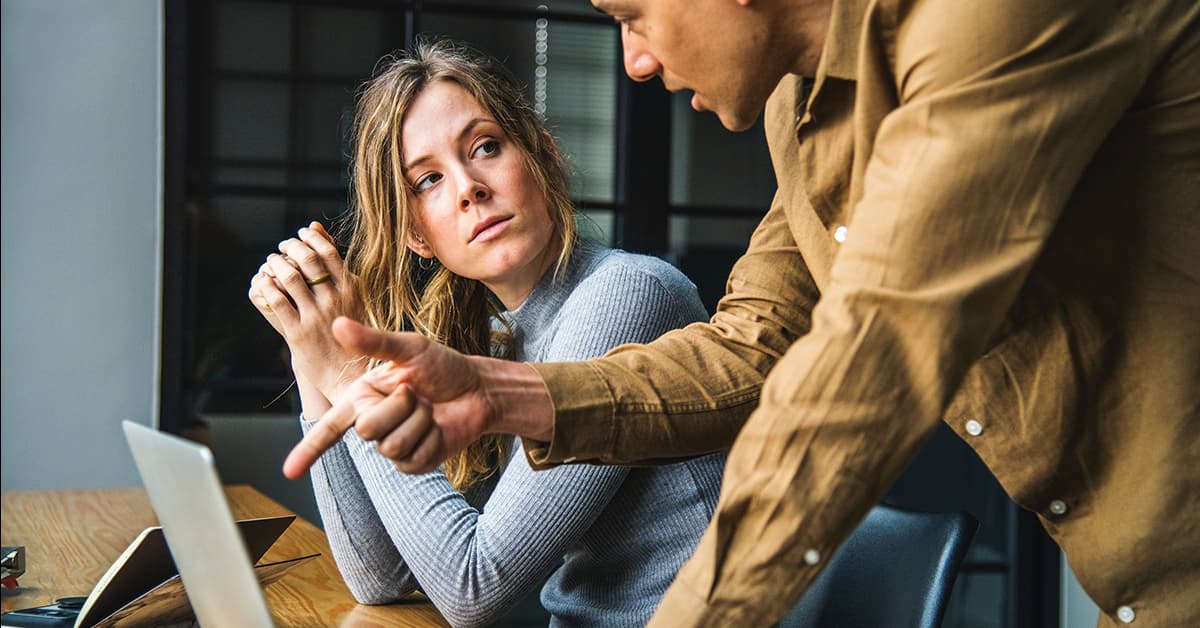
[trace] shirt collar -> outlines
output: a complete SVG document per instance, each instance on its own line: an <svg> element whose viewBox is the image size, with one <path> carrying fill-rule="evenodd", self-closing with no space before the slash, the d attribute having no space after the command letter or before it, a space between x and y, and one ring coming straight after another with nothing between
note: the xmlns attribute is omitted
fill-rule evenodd
<svg viewBox="0 0 1200 628"><path fill-rule="evenodd" d="M855 80L857 72L858 52L864 18L870 0L832 0L829 30L818 66L817 75L818 79L825 76L848 80Z"/></svg>

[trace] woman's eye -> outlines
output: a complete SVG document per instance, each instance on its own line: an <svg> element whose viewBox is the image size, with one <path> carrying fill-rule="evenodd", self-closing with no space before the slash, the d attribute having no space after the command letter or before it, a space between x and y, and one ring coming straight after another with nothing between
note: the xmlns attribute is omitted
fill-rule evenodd
<svg viewBox="0 0 1200 628"><path fill-rule="evenodd" d="M483 156L488 156L494 154L499 150L500 146L498 140L489 140L479 145L474 152L474 156L478 157Z"/></svg>
<svg viewBox="0 0 1200 628"><path fill-rule="evenodd" d="M429 188L442 178L441 174L432 173L421 178L413 185L413 189L417 192L423 191Z"/></svg>

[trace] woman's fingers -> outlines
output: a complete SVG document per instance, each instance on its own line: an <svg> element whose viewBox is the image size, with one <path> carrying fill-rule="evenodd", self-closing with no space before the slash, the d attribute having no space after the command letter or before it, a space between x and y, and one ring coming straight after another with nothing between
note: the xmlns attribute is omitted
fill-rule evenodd
<svg viewBox="0 0 1200 628"><path fill-rule="evenodd" d="M295 259L277 254L271 254L267 259L267 264L276 284L279 289L283 290L300 309L315 307L315 303L312 288L317 287L309 285L305 275L299 267Z"/></svg>
<svg viewBox="0 0 1200 628"><path fill-rule="evenodd" d="M271 311L269 305L262 294L262 283L269 278L261 269L252 277L248 291L248 297L254 306L261 311Z"/></svg>
<svg viewBox="0 0 1200 628"><path fill-rule="evenodd" d="M295 265L306 285L314 290L318 290L317 286L328 284L328 288L334 288L334 280L338 278L331 269L327 267L324 258L305 242L297 238L290 238L279 243L278 249L287 259Z"/></svg>
<svg viewBox="0 0 1200 628"><path fill-rule="evenodd" d="M323 224L317 221L314 221L309 224L308 228L320 234L332 244L336 244L334 238L329 233L323 225Z"/></svg>
<svg viewBox="0 0 1200 628"><path fill-rule="evenodd" d="M306 245L317 255L325 269L336 278L340 278L343 271L343 261L334 243L332 238L319 222L312 222L309 227L302 228L298 232L298 237L301 242Z"/></svg>
<svg viewBox="0 0 1200 628"><path fill-rule="evenodd" d="M275 279L261 272L252 279L250 295L253 303L267 316L269 321L274 318L280 322L288 330L298 322L299 314L295 305L287 293L278 286Z"/></svg>

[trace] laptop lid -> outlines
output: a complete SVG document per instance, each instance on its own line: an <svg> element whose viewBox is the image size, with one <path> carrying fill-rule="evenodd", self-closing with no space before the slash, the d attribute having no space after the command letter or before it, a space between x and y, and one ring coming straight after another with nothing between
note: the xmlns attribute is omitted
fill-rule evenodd
<svg viewBox="0 0 1200 628"><path fill-rule="evenodd" d="M209 448L130 421L123 421L124 433L198 621L203 626L227 626L266 627L273 625L250 559L227 502Z"/></svg>

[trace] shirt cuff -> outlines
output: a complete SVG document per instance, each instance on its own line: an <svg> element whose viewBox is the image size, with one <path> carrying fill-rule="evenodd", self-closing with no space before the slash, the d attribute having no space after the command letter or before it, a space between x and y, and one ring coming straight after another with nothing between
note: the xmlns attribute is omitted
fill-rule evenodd
<svg viewBox="0 0 1200 628"><path fill-rule="evenodd" d="M587 362L568 363L535 363L531 365L544 380L555 410L553 436L549 443L522 439L531 468L542 469L565 463L601 460L611 455L614 424L614 402L611 390L597 367Z"/></svg>
<svg viewBox="0 0 1200 628"><path fill-rule="evenodd" d="M646 628L723 628L729 626L768 626L771 622L754 610L745 605L713 604L692 590L686 583L685 577L677 577L668 590Z"/></svg>

